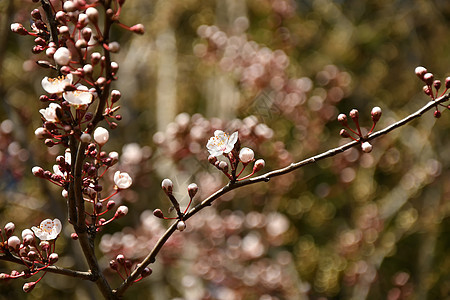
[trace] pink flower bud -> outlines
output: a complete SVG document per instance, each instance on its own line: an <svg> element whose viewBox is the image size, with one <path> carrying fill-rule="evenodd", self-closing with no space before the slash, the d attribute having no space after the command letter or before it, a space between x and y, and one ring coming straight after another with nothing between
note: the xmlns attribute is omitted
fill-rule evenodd
<svg viewBox="0 0 450 300"><path fill-rule="evenodd" d="M245 147L240 150L239 157L240 161L245 165L251 162L254 158L254 154L253 150L247 147Z"/></svg>
<svg viewBox="0 0 450 300"><path fill-rule="evenodd" d="M359 113L358 110L354 109L352 109L349 114L350 117L355 120L356 118L356 121L359 117Z"/></svg>
<svg viewBox="0 0 450 300"><path fill-rule="evenodd" d="M36 129L34 133L35 133L35 136L39 139L43 139L47 137L49 137L49 133L48 132L45 128L41 127L40 127Z"/></svg>
<svg viewBox="0 0 450 300"><path fill-rule="evenodd" d="M350 136L346 129L341 129L339 134L340 134L341 137L345 138L349 138Z"/></svg>
<svg viewBox="0 0 450 300"><path fill-rule="evenodd" d="M90 7L86 9L86 14L91 22L94 24L97 24L98 22L98 20L99 14L97 9L93 7Z"/></svg>
<svg viewBox="0 0 450 300"><path fill-rule="evenodd" d="M151 275L152 273L152 269L147 267L141 272L141 276L144 278Z"/></svg>
<svg viewBox="0 0 450 300"><path fill-rule="evenodd" d="M92 34L92 30L88 27L87 27L83 29L82 32L83 39L88 43L91 38Z"/></svg>
<svg viewBox="0 0 450 300"><path fill-rule="evenodd" d="M28 229L24 229L22 232L22 238L24 238L28 235L32 235L30 236L34 237L34 234L32 230Z"/></svg>
<svg viewBox="0 0 450 300"><path fill-rule="evenodd" d="M120 91L116 90L112 90L111 93L111 99L112 103L114 103L118 101L119 101L120 97L121 99L121 95Z"/></svg>
<svg viewBox="0 0 450 300"><path fill-rule="evenodd" d="M177 224L177 229L180 231L184 231L186 229L186 225L184 221L180 220Z"/></svg>
<svg viewBox="0 0 450 300"><path fill-rule="evenodd" d="M111 42L108 44L108 48L110 52L115 53L119 52L120 48L120 44L119 43L114 41L115 42Z"/></svg>
<svg viewBox="0 0 450 300"><path fill-rule="evenodd" d="M41 241L39 245L43 251L48 251L50 248L50 243L46 240L42 241Z"/></svg>
<svg viewBox="0 0 450 300"><path fill-rule="evenodd" d="M366 153L370 153L371 152L373 147L372 146L369 142L365 142L361 144L362 151Z"/></svg>
<svg viewBox="0 0 450 300"><path fill-rule="evenodd" d="M70 35L70 31L68 26L62 26L58 28L58 32L62 35L66 35L66 36ZM55 47L51 47L51 48L56 50Z"/></svg>
<svg viewBox="0 0 450 300"><path fill-rule="evenodd" d="M259 159L254 163L253 172L257 172L264 168L265 166L265 161L263 159Z"/></svg>
<svg viewBox="0 0 450 300"><path fill-rule="evenodd" d="M9 222L5 225L4 229L7 236L11 236L15 229L15 224L13 222Z"/></svg>
<svg viewBox="0 0 450 300"><path fill-rule="evenodd" d="M36 282L28 282L23 285L23 290L26 294L27 293L31 292L34 288L36 284Z"/></svg>
<svg viewBox="0 0 450 300"><path fill-rule="evenodd" d="M109 263L110 268L113 270L117 270L118 268L118 264L116 260L111 260Z"/></svg>
<svg viewBox="0 0 450 300"><path fill-rule="evenodd" d="M188 185L188 193L190 198L193 198L196 194L198 190L198 188L197 184L193 183L192 183Z"/></svg>
<svg viewBox="0 0 450 300"><path fill-rule="evenodd" d="M59 257L57 253L51 253L49 256L49 263L52 264L56 263L58 261Z"/></svg>
<svg viewBox="0 0 450 300"><path fill-rule="evenodd" d="M164 217L163 213L162 213L161 209L156 209L153 211L153 215L156 217L163 219Z"/></svg>
<svg viewBox="0 0 450 300"><path fill-rule="evenodd" d="M144 34L145 29L144 28L143 24L137 24L131 27L130 28L131 31L138 34Z"/></svg>
<svg viewBox="0 0 450 300"><path fill-rule="evenodd" d="M427 85L425 85L424 87L423 85L423 90L426 95L431 96L432 96L432 92L431 88Z"/></svg>
<svg viewBox="0 0 450 300"><path fill-rule="evenodd" d="M129 207L121 205L123 206L119 206L118 209L117 209L114 217L116 218L120 218L126 215L127 215L128 211L128 208Z"/></svg>
<svg viewBox="0 0 450 300"><path fill-rule="evenodd" d="M128 173L124 172L116 171L116 173L114 175L114 181L118 189L126 189L130 187L132 183L132 179L130 175Z"/></svg>
<svg viewBox="0 0 450 300"><path fill-rule="evenodd" d="M68 65L71 59L71 54L70 50L65 47L61 47L57 49L53 56L54 59L57 64L64 66Z"/></svg>
<svg viewBox="0 0 450 300"><path fill-rule="evenodd" d="M445 81L445 85L446 89L449 89L450 87L450 77L447 77Z"/></svg>
<svg viewBox="0 0 450 300"><path fill-rule="evenodd" d="M427 69L421 66L419 66L415 68L415 74L422 80L423 80L423 76L427 73Z"/></svg>
<svg viewBox="0 0 450 300"><path fill-rule="evenodd" d="M72 233L71 236L72 239L74 240L78 240L78 234L76 233Z"/></svg>
<svg viewBox="0 0 450 300"><path fill-rule="evenodd" d="M95 52L91 54L91 63L94 65L98 63L101 59L102 55L98 52Z"/></svg>
<svg viewBox="0 0 450 300"><path fill-rule="evenodd" d="M436 118L440 118L441 116L441 112L437 110L434 112L434 117Z"/></svg>
<svg viewBox="0 0 450 300"><path fill-rule="evenodd" d="M10 29L11 27L11 31L20 35L28 35L28 31L26 30L22 24L18 23L12 23Z"/></svg>
<svg viewBox="0 0 450 300"><path fill-rule="evenodd" d="M91 141L92 138L90 134L86 133L82 133L80 137L80 139L83 143L87 143Z"/></svg>
<svg viewBox="0 0 450 300"><path fill-rule="evenodd" d="M0 273L0 280L5 280L10 278L10 275L5 273Z"/></svg>
<svg viewBox="0 0 450 300"><path fill-rule="evenodd" d="M111 61L111 65L110 63L112 73L116 74L119 68L119 64L118 63L113 61L112 63Z"/></svg>
<svg viewBox="0 0 450 300"><path fill-rule="evenodd" d="M434 79L434 75L431 73L427 73L423 76L423 80L427 85L431 86L433 83Z"/></svg>
<svg viewBox="0 0 450 300"><path fill-rule="evenodd" d="M77 8L76 9L76 4L72 1L66 1L65 3L64 1L63 8L65 12L74 12Z"/></svg>
<svg viewBox="0 0 450 300"><path fill-rule="evenodd" d="M433 82L433 86L436 90L437 91L440 89L441 85L441 81L439 80L434 80Z"/></svg>
<svg viewBox="0 0 450 300"><path fill-rule="evenodd" d="M89 20L87 14L80 13L78 16L78 20L77 27L81 29L82 28L86 27L86 24L87 26Z"/></svg>
<svg viewBox="0 0 450 300"><path fill-rule="evenodd" d="M42 178L44 176L44 172L43 168L39 167L40 166L36 166L32 168L32 172L34 176Z"/></svg>
<svg viewBox="0 0 450 300"><path fill-rule="evenodd" d="M116 204L114 200L109 200L106 207L107 207L107 210L111 210Z"/></svg>
<svg viewBox="0 0 450 300"><path fill-rule="evenodd" d="M125 262L125 256L123 254L119 254L118 256L117 254L116 261L119 262L120 264L124 264Z"/></svg>
<svg viewBox="0 0 450 300"><path fill-rule="evenodd" d="M214 165L217 161L217 157L212 155L209 155L208 158L209 163L213 164Z"/></svg>
<svg viewBox="0 0 450 300"><path fill-rule="evenodd" d="M371 112L371 115L373 122L379 122L377 121L381 118L382 112L382 111L380 107L374 107Z"/></svg>
<svg viewBox="0 0 450 300"><path fill-rule="evenodd" d="M341 114L338 115L337 120L344 126L346 126L348 124L347 121L347 117L346 115L341 113Z"/></svg>
<svg viewBox="0 0 450 300"><path fill-rule="evenodd" d="M228 164L224 161L220 161L218 165L218 168L224 172L228 172Z"/></svg>
<svg viewBox="0 0 450 300"><path fill-rule="evenodd" d="M95 129L94 134L94 140L101 146L103 146L109 139L109 134L108 130L102 127L99 127Z"/></svg>
<svg viewBox="0 0 450 300"><path fill-rule="evenodd" d="M162 188L167 195L168 195L172 194L173 190L173 183L169 178L168 180L167 178L162 181Z"/></svg>
<svg viewBox="0 0 450 300"><path fill-rule="evenodd" d="M16 236L11 236L7 241L8 247L13 250L16 251L18 250L21 243L20 239Z"/></svg>

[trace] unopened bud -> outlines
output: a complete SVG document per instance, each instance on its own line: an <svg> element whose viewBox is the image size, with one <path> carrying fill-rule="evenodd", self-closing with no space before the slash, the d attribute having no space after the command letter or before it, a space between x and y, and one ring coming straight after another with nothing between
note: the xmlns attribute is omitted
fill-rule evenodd
<svg viewBox="0 0 450 300"><path fill-rule="evenodd" d="M12 32L16 33L20 35L28 35L28 31L26 30L22 24L18 23L12 23L10 27Z"/></svg>
<svg viewBox="0 0 450 300"><path fill-rule="evenodd" d="M217 161L217 157L213 156L214 155L209 155L208 158L209 163L213 164L214 165Z"/></svg>
<svg viewBox="0 0 450 300"><path fill-rule="evenodd" d="M86 14L91 22L94 24L97 24L98 22L98 20L99 14L97 9L93 7L90 7L86 9Z"/></svg>
<svg viewBox="0 0 450 300"><path fill-rule="evenodd" d="M125 263L125 256L123 254L119 254L118 256L117 254L116 260L118 263L123 264Z"/></svg>
<svg viewBox="0 0 450 300"><path fill-rule="evenodd" d="M143 24L137 24L135 25L130 27L130 31L131 31L138 34L144 34L145 29L144 28Z"/></svg>
<svg viewBox="0 0 450 300"><path fill-rule="evenodd" d="M111 210L116 204L114 200L109 200L111 201L108 201L106 208L107 206L107 210Z"/></svg>
<svg viewBox="0 0 450 300"><path fill-rule="evenodd" d="M264 168L265 166L265 161L262 159L258 159L255 163L253 168L253 172L257 172Z"/></svg>
<svg viewBox="0 0 450 300"><path fill-rule="evenodd" d="M123 217L123 216L127 215L128 211L128 208L129 207L121 205L123 206L119 206L117 209L114 217L117 218Z"/></svg>
<svg viewBox="0 0 450 300"><path fill-rule="evenodd" d="M446 89L449 89L450 87L450 77L447 77L445 81L445 85Z"/></svg>
<svg viewBox="0 0 450 300"><path fill-rule="evenodd" d="M340 134L341 137L345 138L349 138L350 136L346 129L341 129L339 134Z"/></svg>
<svg viewBox="0 0 450 300"><path fill-rule="evenodd" d="M167 195L168 195L172 194L173 190L173 183L169 178L168 180L167 178L162 181L162 188Z"/></svg>
<svg viewBox="0 0 450 300"><path fill-rule="evenodd" d="M436 90L437 91L440 89L441 85L441 81L439 80L434 80L433 85L433 86Z"/></svg>
<svg viewBox="0 0 450 300"><path fill-rule="evenodd" d="M47 241L41 241L39 245L43 251L48 251L50 248L50 243Z"/></svg>
<svg viewBox="0 0 450 300"><path fill-rule="evenodd" d="M80 139L83 143L87 143L91 141L92 138L90 134L86 133L82 133L80 137Z"/></svg>
<svg viewBox="0 0 450 300"><path fill-rule="evenodd" d="M99 127L95 129L94 134L94 140L101 146L103 146L109 139L109 134L108 130L102 127Z"/></svg>
<svg viewBox="0 0 450 300"><path fill-rule="evenodd" d="M41 177L41 179L44 175L44 171L43 168L39 167L40 166L36 166L32 168L32 171L33 175L37 177Z"/></svg>
<svg viewBox="0 0 450 300"><path fill-rule="evenodd" d="M228 164L224 161L220 161L218 165L218 168L224 172L228 172Z"/></svg>
<svg viewBox="0 0 450 300"><path fill-rule="evenodd" d="M111 42L108 44L108 48L110 52L115 53L119 52L120 48L120 44L119 43L114 41L115 42Z"/></svg>
<svg viewBox="0 0 450 300"><path fill-rule="evenodd" d="M184 231L186 228L186 223L183 221L179 221L177 224L177 229L180 231Z"/></svg>
<svg viewBox="0 0 450 300"><path fill-rule="evenodd" d="M415 68L415 73L422 81L424 76L427 72L427 69L421 66L419 66Z"/></svg>
<svg viewBox="0 0 450 300"><path fill-rule="evenodd" d="M111 260L109 263L110 268L113 270L117 270L118 268L118 264L116 260Z"/></svg>
<svg viewBox="0 0 450 300"><path fill-rule="evenodd" d="M10 236L7 241L8 247L13 250L16 251L18 250L21 242L19 238L16 236Z"/></svg>
<svg viewBox="0 0 450 300"><path fill-rule="evenodd" d="M147 267L141 272L141 275L143 278L148 276L152 274L152 269Z"/></svg>
<svg viewBox="0 0 450 300"><path fill-rule="evenodd" d="M434 75L431 73L427 73L423 76L423 80L427 85L431 86L433 83L434 79Z"/></svg>
<svg viewBox="0 0 450 300"><path fill-rule="evenodd" d="M112 90L111 93L111 102L114 103L118 101L121 97L121 92L118 90Z"/></svg>
<svg viewBox="0 0 450 300"><path fill-rule="evenodd" d="M346 115L341 113L341 114L338 115L337 120L344 126L346 126L348 124L347 121L347 117Z"/></svg>
<svg viewBox="0 0 450 300"><path fill-rule="evenodd" d="M49 256L49 263L52 264L56 263L58 261L59 257L57 253L51 253Z"/></svg>
<svg viewBox="0 0 450 300"><path fill-rule="evenodd" d="M365 142L361 144L362 151L366 153L370 153L372 150L373 146L368 142Z"/></svg>
<svg viewBox="0 0 450 300"><path fill-rule="evenodd" d="M192 183L188 185L188 193L190 198L193 198L196 194L198 190L198 188L197 184L193 183Z"/></svg>
<svg viewBox="0 0 450 300"><path fill-rule="evenodd" d="M156 209L153 211L153 215L156 217L163 219L164 217L163 213L162 213L161 209Z"/></svg>
<svg viewBox="0 0 450 300"><path fill-rule="evenodd" d="M371 115L373 122L378 122L381 117L382 113L382 111L380 107L374 107L371 112Z"/></svg>
<svg viewBox="0 0 450 300"><path fill-rule="evenodd" d="M423 85L423 90L426 95L431 96L432 96L432 92L431 88L427 85L425 85L424 87Z"/></svg>
<svg viewBox="0 0 450 300"><path fill-rule="evenodd" d="M359 113L357 109L352 109L349 114L350 117L354 120L358 120L359 116Z"/></svg>
<svg viewBox="0 0 450 300"><path fill-rule="evenodd" d="M247 147L245 147L241 149L239 153L239 158L241 162L245 165L253 161L254 157L254 151L251 149Z"/></svg>
<svg viewBox="0 0 450 300"><path fill-rule="evenodd" d="M71 236L72 239L74 240L78 240L78 234L76 233L72 233Z"/></svg>
<svg viewBox="0 0 450 300"><path fill-rule="evenodd" d="M436 118L440 118L441 116L441 112L438 110L437 109L434 113L434 117Z"/></svg>
<svg viewBox="0 0 450 300"><path fill-rule="evenodd" d="M31 17L37 20L40 20L41 19L41 15L39 10L37 9L33 9L31 13Z"/></svg>
<svg viewBox="0 0 450 300"><path fill-rule="evenodd" d="M119 69L119 64L116 62L111 62L110 67L111 65L111 72L114 74L116 74Z"/></svg>
<svg viewBox="0 0 450 300"><path fill-rule="evenodd" d="M34 288L36 284L36 282L28 282L23 285L23 290L26 294L27 293L31 292Z"/></svg>
<svg viewBox="0 0 450 300"><path fill-rule="evenodd" d="M9 222L5 225L4 229L7 237L10 236L11 236L15 229L15 224L13 222Z"/></svg>

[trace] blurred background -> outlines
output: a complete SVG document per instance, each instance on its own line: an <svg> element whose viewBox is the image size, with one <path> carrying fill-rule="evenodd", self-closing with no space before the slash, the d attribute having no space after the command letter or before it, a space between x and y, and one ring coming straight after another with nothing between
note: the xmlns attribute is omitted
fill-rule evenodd
<svg viewBox="0 0 450 300"><path fill-rule="evenodd" d="M106 227L98 236L98 254L114 287L120 285L120 278L107 268L109 260L121 253L136 262L145 256L170 223L154 217L151 212L158 207L166 213L170 204L159 186L163 177L172 179L176 196L183 208L188 204L187 185L193 181L201 188L195 199L196 204L226 183L226 178L207 162L206 142L216 129L239 133L241 145L253 148L256 158L266 159L266 171L281 167L347 142L339 136L340 125L336 120L337 115L358 108L362 127L371 128L371 107L380 106L384 113L376 129L381 129L415 111L429 101L413 70L421 64L443 81L449 74L450 58L449 54L450 2L443 0L388 1L384 0L201 0L133 0L125 3L121 22L130 25L143 22L147 31L143 36L133 35L119 27L114 27L112 37L121 43L121 51L112 58L121 65L114 87L122 92L120 113L124 117L104 148L121 153L119 168L133 175L133 187L114 199L130 207L129 215ZM447 111L437 120L430 111L420 119L373 142L373 153L364 153L358 148L273 180L233 191L188 221L186 232L175 233L163 249L153 267L153 274L129 290L126 299L450 299L450 235L449 134L450 122ZM60 189L32 176L31 169L36 164L50 170L62 148L49 148L35 138L34 130L42 124L38 109L46 107L38 99L43 92L40 81L49 74L34 63L42 56L31 54L33 39L12 34L9 30L11 22L21 22L29 29L29 12L38 6L30 1L4 0L0 2L0 227L13 220L17 231L39 224L42 219L57 217L65 221L62 237L57 241L60 257L58 266L86 270L77 242L71 240L65 205ZM0 299L96 299L100 297L94 284L48 273L29 295L22 292L23 279L0 283ZM16 266L0 261L0 271L8 273Z"/></svg>

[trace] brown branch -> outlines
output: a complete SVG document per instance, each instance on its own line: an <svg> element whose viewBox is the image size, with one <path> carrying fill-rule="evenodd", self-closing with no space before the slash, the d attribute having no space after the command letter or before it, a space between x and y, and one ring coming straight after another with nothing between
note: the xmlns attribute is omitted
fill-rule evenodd
<svg viewBox="0 0 450 300"><path fill-rule="evenodd" d="M221 196L232 190L245 186L259 182L268 182L270 178L283 175L305 166L327 158L332 157L360 144L362 141L353 141L338 147L334 148L296 163L293 163L286 167L268 172L260 176L236 182L230 182L225 186L218 190L188 212L183 219L186 220L193 216L204 208L210 205ZM178 220L172 224L158 241L148 255L130 275L113 293L120 297L133 283L147 266L155 261L157 255L165 243L176 230ZM447 94L435 100L428 103L420 109L401 120L383 129L373 133L364 139L364 141L369 141L386 134L418 118L428 111L435 107L439 104L445 102L450 99L450 94Z"/></svg>
<svg viewBox="0 0 450 300"><path fill-rule="evenodd" d="M58 274L64 275L72 277L79 278L85 280L92 280L92 274L91 272L87 272L79 271L63 268L56 266L50 266L46 268L42 271ZM23 265L25 265L25 263L20 259L10 254L2 254L4 255L0 255L0 260L7 261ZM34 263L35 268L40 268L44 267L44 265L39 263ZM33 263L33 262L26 260L24 261L30 265L34 264Z"/></svg>

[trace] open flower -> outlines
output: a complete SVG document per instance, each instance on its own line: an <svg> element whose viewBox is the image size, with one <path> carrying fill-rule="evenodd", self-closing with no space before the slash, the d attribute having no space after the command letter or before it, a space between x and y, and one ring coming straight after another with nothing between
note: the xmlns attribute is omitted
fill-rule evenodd
<svg viewBox="0 0 450 300"><path fill-rule="evenodd" d="M46 92L50 94L54 94L63 93L66 86L72 84L73 78L73 74L69 74L65 76L60 76L56 78L51 78L45 77L41 82L41 84L43 88Z"/></svg>
<svg viewBox="0 0 450 300"><path fill-rule="evenodd" d="M93 96L89 91L87 87L82 85L78 85L76 90L74 91L64 92L63 96L65 100L69 102L69 104L74 106L77 108L83 107L89 105L92 101Z"/></svg>
<svg viewBox="0 0 450 300"><path fill-rule="evenodd" d="M114 181L116 185L119 189L126 189L130 187L132 183L132 180L129 174L125 172L123 172L117 171L114 175Z"/></svg>
<svg viewBox="0 0 450 300"><path fill-rule="evenodd" d="M238 133L237 131L230 135L230 136L222 131L217 129L214 133L214 137L212 137L209 139L206 147L211 155L216 157L221 155L224 153L228 154L227 153L231 152L234 147L234 146L238 139Z"/></svg>
<svg viewBox="0 0 450 300"><path fill-rule="evenodd" d="M48 108L44 109L40 109L39 111L45 119L46 121L51 122L55 122L59 121L56 111L57 109L61 109L61 106L55 103L50 103Z"/></svg>
<svg viewBox="0 0 450 300"><path fill-rule="evenodd" d="M53 221L49 219L45 219L40 223L39 227L32 226L34 227L30 228L32 229L36 237L43 241L51 240L56 239L59 234L61 231L62 227L61 223L59 219L54 219Z"/></svg>

